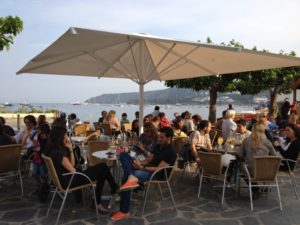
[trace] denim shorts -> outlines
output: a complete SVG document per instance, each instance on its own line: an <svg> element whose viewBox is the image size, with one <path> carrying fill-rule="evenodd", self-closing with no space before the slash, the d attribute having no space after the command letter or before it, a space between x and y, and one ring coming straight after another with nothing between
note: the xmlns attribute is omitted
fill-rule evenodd
<svg viewBox="0 0 300 225"><path fill-rule="evenodd" d="M43 163L40 164L32 163L32 177L40 176L42 177L46 177L47 175L47 170L45 164Z"/></svg>

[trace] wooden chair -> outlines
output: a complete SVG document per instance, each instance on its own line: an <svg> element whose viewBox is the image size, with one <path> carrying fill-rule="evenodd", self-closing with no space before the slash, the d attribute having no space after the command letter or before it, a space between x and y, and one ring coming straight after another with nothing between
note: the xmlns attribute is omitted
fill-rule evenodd
<svg viewBox="0 0 300 225"><path fill-rule="evenodd" d="M214 144L217 139L216 138L218 135L218 131L214 129L210 130L209 134L212 146L213 145L214 147Z"/></svg>
<svg viewBox="0 0 300 225"><path fill-rule="evenodd" d="M64 176L70 176L70 180L68 184L67 188L63 188L61 184L57 174L51 158L46 156L43 153L42 157L45 163L48 170L49 175L55 187L55 188L46 216L48 217L50 211L52 207L56 194L60 197L62 198L62 203L59 210L55 225L57 225L59 221L65 202L69 193L87 188L91 188L93 190L93 194L96 212L98 222L99 224L99 216L97 208L97 202L96 198L95 189L96 185L91 181L89 177L82 173L77 172L62 174ZM87 180L87 184L82 185L75 187L71 187L71 185L75 175L78 176L82 176L86 178Z"/></svg>
<svg viewBox="0 0 300 225"><path fill-rule="evenodd" d="M221 203L223 206L224 200L226 183L226 179L228 170L229 167L227 167L224 174L222 172L221 158L221 154L220 153L200 152L202 151L198 152L198 155L201 161L201 164L202 168L199 173L199 177L200 179L198 193L198 198L200 198L201 189L203 180L204 177L210 179L223 181L222 194Z"/></svg>
<svg viewBox="0 0 300 225"><path fill-rule="evenodd" d="M179 154L185 144L188 144L189 138L187 137L174 137L172 143L173 147L177 154Z"/></svg>
<svg viewBox="0 0 300 225"><path fill-rule="evenodd" d="M88 150L87 154L88 166L92 166L101 163L106 162L106 160L100 159L93 156L92 154L97 151L106 150L109 148L109 143L104 141L91 141L89 142L88 143Z"/></svg>
<svg viewBox="0 0 300 225"><path fill-rule="evenodd" d="M20 169L20 160L22 148L22 144L14 144L10 145L4 145L0 146L0 175L1 179L9 178L10 177L14 177L18 176L20 180L21 193L22 197L24 195L22 177Z"/></svg>
<svg viewBox="0 0 300 225"><path fill-rule="evenodd" d="M106 136L110 136L111 138L112 134L112 130L110 126L111 125L107 123L103 123L101 126L101 127L103 130L103 134Z"/></svg>
<svg viewBox="0 0 300 225"><path fill-rule="evenodd" d="M75 124L74 129L74 136L86 136L87 128L88 125L86 124Z"/></svg>
<svg viewBox="0 0 300 225"><path fill-rule="evenodd" d="M151 184L157 184L159 188L160 193L162 197L163 200L164 198L161 188L160 184L166 184L172 200L175 211L177 211L176 205L175 202L170 185L170 181L173 175L174 171L174 166L167 166L156 170L151 176L149 180L150 181L145 182L146 186L146 189L144 195L143 205L142 212L142 217L144 214L144 212L148 195L149 189ZM164 179L162 180L158 180L156 177L157 174L163 172L164 176ZM168 174L168 170L171 170L169 176Z"/></svg>
<svg viewBox="0 0 300 225"><path fill-rule="evenodd" d="M276 187L278 195L280 210L282 210L282 206L279 188L278 184L277 175L282 158L278 156L255 156L254 159L253 171L253 175L251 176L248 169L246 164L244 164L244 168L249 182L250 205L252 212L253 210L252 187Z"/></svg>
<svg viewBox="0 0 300 225"><path fill-rule="evenodd" d="M289 173L289 175L291 180L292 186L293 184L294 192L295 194L297 199L299 199L299 195L297 191L297 185L294 173L299 170L298 166L300 165L300 154L298 154L298 157L296 161L289 159L282 159L282 162L285 162L287 164L288 170L289 171L280 171L280 173ZM291 167L290 164L293 163L294 165L294 167Z"/></svg>

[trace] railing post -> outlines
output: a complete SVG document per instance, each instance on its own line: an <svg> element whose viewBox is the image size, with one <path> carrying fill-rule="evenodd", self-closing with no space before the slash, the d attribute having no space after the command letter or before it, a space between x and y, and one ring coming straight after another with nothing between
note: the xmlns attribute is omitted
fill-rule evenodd
<svg viewBox="0 0 300 225"><path fill-rule="evenodd" d="M17 114L17 129L20 130L20 114Z"/></svg>

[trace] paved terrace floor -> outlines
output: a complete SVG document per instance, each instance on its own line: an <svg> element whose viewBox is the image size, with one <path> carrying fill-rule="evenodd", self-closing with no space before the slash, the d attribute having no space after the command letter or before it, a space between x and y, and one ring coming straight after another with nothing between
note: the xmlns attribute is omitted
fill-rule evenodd
<svg viewBox="0 0 300 225"><path fill-rule="evenodd" d="M262 196L258 199L254 201L254 212L250 210L248 189L243 189L239 198L235 197L235 192L231 189L226 189L224 207L220 203L221 190L211 188L217 183L204 183L201 199L197 199L198 180L194 178L193 174L186 173L184 177L177 182L172 184L173 191L178 210L176 213L173 209L170 197L168 197L162 201L158 189L152 188L150 197L147 203L144 217L141 217L141 211L142 193L134 194L134 201L132 202L131 217L117 222L111 222L109 215L100 215L101 224L109 224L124 225L122 224L139 225L197 225L252 225L256 224L273 225L292 225L300 224L300 200L296 200L288 175L279 177L283 208L280 212L275 189L267 196ZM18 183L1 183L0 194L0 225L9 224L54 224L58 210L61 201L57 198L55 202L54 208L47 219L45 216L49 202L40 204L34 192L35 185L32 178L24 178L24 190L25 196L20 198L20 191ZM75 203L71 195L67 201L59 224L72 224L76 225L96 223L96 216L95 211L84 205ZM114 203L112 210L118 210L118 203ZM296 180L300 181L300 176L298 175ZM177 171L175 178L179 175ZM168 192L164 192L166 196ZM86 205L90 205L89 201Z"/></svg>

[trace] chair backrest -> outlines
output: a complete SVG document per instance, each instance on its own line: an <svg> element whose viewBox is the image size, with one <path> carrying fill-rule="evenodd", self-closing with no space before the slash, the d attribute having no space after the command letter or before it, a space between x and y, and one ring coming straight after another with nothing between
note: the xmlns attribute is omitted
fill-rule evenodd
<svg viewBox="0 0 300 225"><path fill-rule="evenodd" d="M77 136L86 136L86 133L88 125L86 124L75 124L74 131L74 135Z"/></svg>
<svg viewBox="0 0 300 225"><path fill-rule="evenodd" d="M218 176L222 175L221 155L220 153L203 152L199 151L198 153L201 163L204 174L216 176Z"/></svg>
<svg viewBox="0 0 300 225"><path fill-rule="evenodd" d="M278 156L255 156L254 158L253 175L253 179L257 181L274 181L279 170L280 165L281 161L282 158Z"/></svg>
<svg viewBox="0 0 300 225"><path fill-rule="evenodd" d="M189 139L188 137L177 137L173 138L172 144L174 149L177 154L179 154L181 150L182 150L184 145L188 143Z"/></svg>
<svg viewBox="0 0 300 225"><path fill-rule="evenodd" d="M109 143L104 141L89 141L88 144L88 148L87 157L89 165L90 166L91 166L104 162L106 162L106 160L100 159L93 156L92 154L97 151L106 150L109 148Z"/></svg>
<svg viewBox="0 0 300 225"><path fill-rule="evenodd" d="M56 187L61 191L63 191L64 190L61 185L60 181L57 174L51 158L42 154L42 157L44 161L46 166L51 179L51 180Z"/></svg>
<svg viewBox="0 0 300 225"><path fill-rule="evenodd" d="M103 130L104 135L109 136L113 135L112 134L112 131L109 123L104 123L100 126L104 129Z"/></svg>
<svg viewBox="0 0 300 225"><path fill-rule="evenodd" d="M0 146L0 173L11 171L15 171L19 169L20 164L20 160L22 148L22 145L20 144L14 144L10 145L4 145Z"/></svg>
<svg viewBox="0 0 300 225"><path fill-rule="evenodd" d="M212 129L209 133L210 138L211 140L211 144L214 145L214 143L216 140L217 134L218 136L218 131L214 129L215 130Z"/></svg>
<svg viewBox="0 0 300 225"><path fill-rule="evenodd" d="M88 143L90 141L95 141L99 138L100 134L100 131L98 130L94 131L89 131L88 130L87 135L85 139L85 142Z"/></svg>

